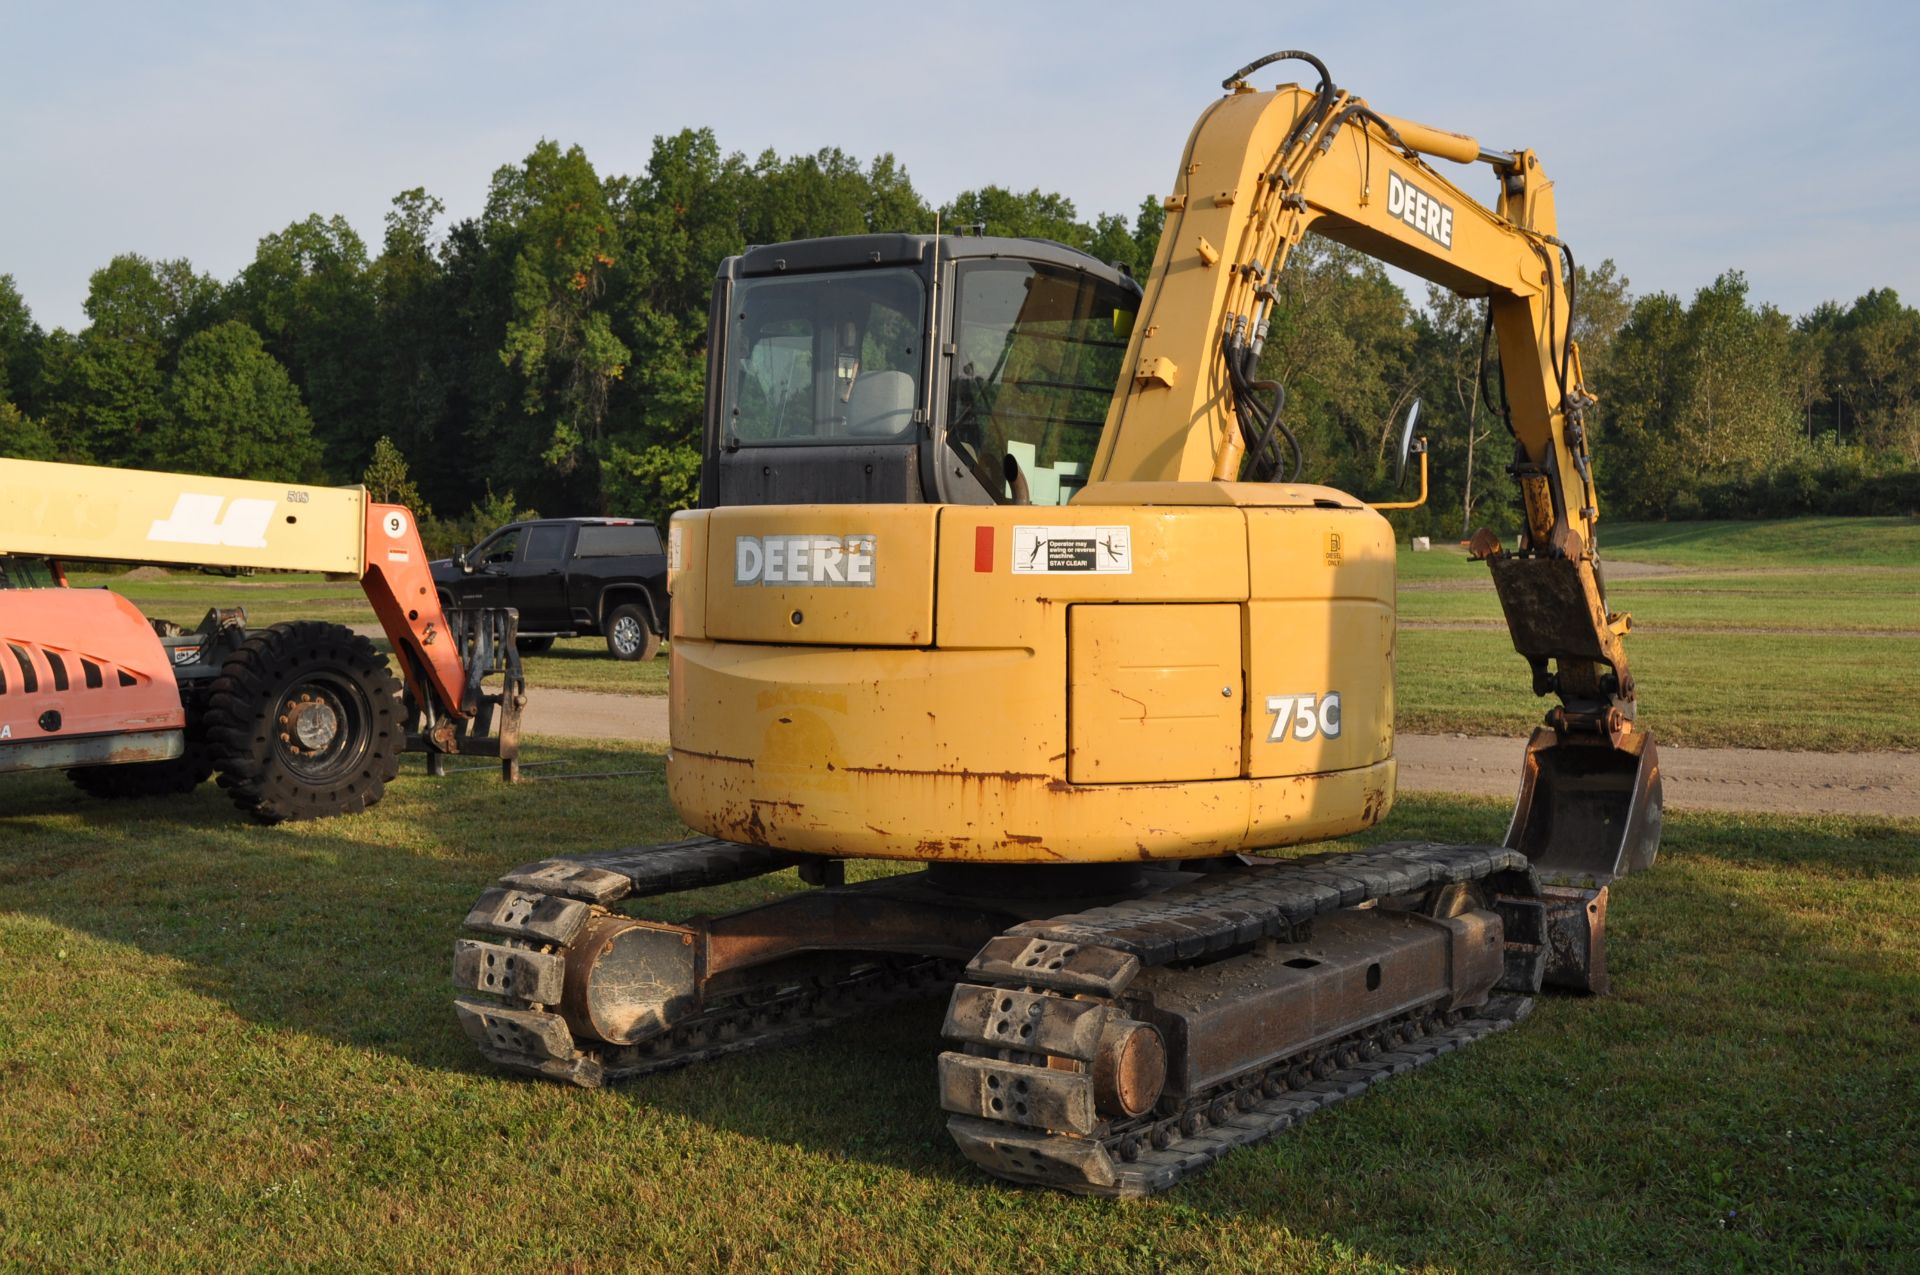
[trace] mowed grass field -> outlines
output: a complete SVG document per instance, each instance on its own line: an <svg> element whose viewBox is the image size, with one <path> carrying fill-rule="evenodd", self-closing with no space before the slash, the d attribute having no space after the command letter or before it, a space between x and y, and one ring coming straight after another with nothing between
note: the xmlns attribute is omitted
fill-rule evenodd
<svg viewBox="0 0 1920 1275"><path fill-rule="evenodd" d="M1894 710L1920 681L1920 518L1809 518L1773 523L1714 522L1604 525L1601 543L1606 562L1618 564L1609 580L1609 602L1635 617L1629 651L1639 687L1642 723L1668 744L1833 750L1920 748L1920 717ZM1399 728L1412 732L1518 736L1538 723L1547 704L1531 695L1529 670L1512 648L1485 566L1468 560L1457 546L1440 545L1431 553L1400 552ZM375 623L358 587L309 577L259 576L237 580L179 572L158 581L79 575L78 583L110 583L152 614L193 625L210 605L244 605L255 625L309 616L351 624ZM665 694L667 660L627 665L606 658L599 639L571 639L524 661L530 686L619 693Z"/></svg>
<svg viewBox="0 0 1920 1275"><path fill-rule="evenodd" d="M1920 679L1920 519L1804 519L1775 523L1631 524L1601 528L1603 560L1615 565L1606 582L1612 608L1631 613L1635 627L1627 645L1639 692L1639 720L1664 744L1836 750L1920 748L1920 721L1901 708ZM1436 546L1435 552L1400 554L1397 720L1403 731L1509 735L1522 733L1539 721L1545 704L1531 695L1526 665L1513 651L1486 568L1454 546Z"/></svg>
<svg viewBox="0 0 1920 1275"><path fill-rule="evenodd" d="M657 749L533 741L537 773L631 771L617 778L500 785L483 770L429 782L416 759L372 813L268 830L241 821L211 785L184 799L107 805L84 799L55 774L6 780L0 824L0 1268L242 1269L1066 1271L1911 1269L1920 1234L1920 822L1672 816L1657 870L1620 882L1611 907L1613 997L1544 999L1528 1023L1382 1087L1151 1201L1107 1202L1014 1188L979 1175L950 1148L933 1094L940 998L865 1018L807 1042L592 1093L507 1076L481 1063L455 1025L446 971L459 922L478 891L508 866L546 855L678 836ZM1500 803L1405 797L1375 838L1497 839L1507 816ZM798 886L790 874L675 899L659 916L725 909Z"/></svg>

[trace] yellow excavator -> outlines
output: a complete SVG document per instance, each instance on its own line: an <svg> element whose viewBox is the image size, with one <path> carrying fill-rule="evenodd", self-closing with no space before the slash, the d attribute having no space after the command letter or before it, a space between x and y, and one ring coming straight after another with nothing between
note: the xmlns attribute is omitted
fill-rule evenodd
<svg viewBox="0 0 1920 1275"><path fill-rule="evenodd" d="M961 1152L997 1177L1110 1196L1151 1193L1370 1085L1521 1020L1543 986L1602 992L1608 883L1655 860L1662 812L1657 752L1635 720L1622 617L1604 602L1574 320L1574 270L1538 158L1387 115L1337 87L1317 58L1290 51L1242 67L1200 118L1181 157L1156 258L1144 284L1061 245L1007 238L877 235L756 247L722 265L714 290L702 507L671 523L671 797L697 839L526 864L480 896L454 953L459 1017L482 1053L505 1067L590 1086L783 1040L951 980L937 1095ZM1476 537L1536 692L1557 701L1526 746L1512 824L1502 846L1396 842L1349 853L1263 853L1361 831L1386 817L1394 799L1395 541L1385 517L1351 494L1311 483L1284 414L1284 390L1257 370L1288 256L1309 230L1488 303L1526 524L1516 552ZM792 867L813 887L743 911L669 924L627 914L624 903ZM1483 207L1429 161L1489 166L1498 198ZM1319 82L1258 91L1248 78L1283 58L1310 63ZM847 883L847 859L901 860L918 870Z"/></svg>

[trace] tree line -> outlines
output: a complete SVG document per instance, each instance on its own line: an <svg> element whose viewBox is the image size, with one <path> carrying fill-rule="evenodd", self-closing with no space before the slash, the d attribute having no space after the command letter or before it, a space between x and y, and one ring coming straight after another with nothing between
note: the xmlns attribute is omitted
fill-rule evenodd
<svg viewBox="0 0 1920 1275"><path fill-rule="evenodd" d="M986 186L933 209L890 154L863 165L836 148L790 157L725 153L709 129L656 138L643 174L602 177L581 149L548 142L493 175L482 212L437 232L445 206L422 188L395 197L376 252L342 217L310 216L260 240L252 262L224 283L181 261L120 255L92 275L81 330L41 330L8 275L0 275L0 454L305 482L360 482L421 506L436 539L452 543L520 511L661 515L692 503L697 491L708 304L716 264L750 244L818 236L984 224L990 233L1049 237L1145 274L1161 231L1159 201L1085 221L1061 194ZM1614 517L1756 516L1801 512L1906 512L1920 507L1920 315L1887 289L1794 318L1750 299L1742 275L1728 271L1687 300L1662 292L1635 297L1613 261L1579 271L1576 334L1599 406L1590 420L1603 503ZM1313 478L1380 494L1398 419L1416 396L1433 446L1434 502L1402 520L1409 529L1450 537L1470 525L1515 526L1505 429L1485 395L1480 363L1484 305L1434 289L1416 306L1372 260L1310 238L1287 271L1261 371L1288 386L1287 418L1308 449Z"/></svg>

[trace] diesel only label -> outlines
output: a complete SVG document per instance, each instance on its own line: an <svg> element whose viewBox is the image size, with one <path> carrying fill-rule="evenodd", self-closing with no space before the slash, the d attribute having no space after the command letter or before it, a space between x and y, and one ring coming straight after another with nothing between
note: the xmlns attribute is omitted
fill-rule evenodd
<svg viewBox="0 0 1920 1275"><path fill-rule="evenodd" d="M1387 212L1451 251L1454 210L1396 174L1389 173Z"/></svg>
<svg viewBox="0 0 1920 1275"><path fill-rule="evenodd" d="M1129 526L1014 526L1011 570L1017 574L1131 574L1132 568Z"/></svg>
<svg viewBox="0 0 1920 1275"><path fill-rule="evenodd" d="M858 587L875 586L875 536L871 534L846 535L799 534L791 535L735 536L735 585Z"/></svg>

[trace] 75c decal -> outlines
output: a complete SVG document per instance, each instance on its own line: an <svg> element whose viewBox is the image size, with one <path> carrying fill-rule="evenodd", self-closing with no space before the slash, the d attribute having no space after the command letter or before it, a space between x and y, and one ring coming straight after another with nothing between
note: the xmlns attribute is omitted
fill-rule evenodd
<svg viewBox="0 0 1920 1275"><path fill-rule="evenodd" d="M1310 740L1317 735L1329 739L1337 739L1341 732L1341 694L1337 690L1321 694L1279 695L1266 697L1266 710L1275 717L1266 742L1283 742L1289 738L1300 741Z"/></svg>

